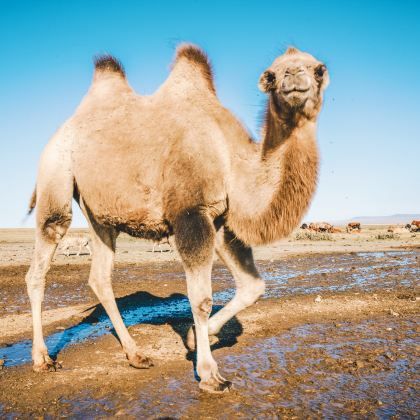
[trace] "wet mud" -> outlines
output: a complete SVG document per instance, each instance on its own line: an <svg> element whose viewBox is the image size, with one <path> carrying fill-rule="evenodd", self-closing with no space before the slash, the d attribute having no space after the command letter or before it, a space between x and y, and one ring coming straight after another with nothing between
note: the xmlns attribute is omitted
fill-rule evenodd
<svg viewBox="0 0 420 420"><path fill-rule="evenodd" d="M110 396L96 399L86 394L69 403L70 411L72 404L76 406L93 407L104 415L108 413L137 417L214 418L263 418L305 416L332 418L355 415L367 418L389 418L393 417L414 418L418 415L420 407L417 390L419 362L417 317L397 321L382 317L373 320L335 324L309 324L292 328L277 336L252 340L237 352L219 357L225 375L234 380L235 389L231 394L216 398L204 395L197 391L195 379L190 375L175 375L162 384L158 378L123 402Z"/></svg>
<svg viewBox="0 0 420 420"><path fill-rule="evenodd" d="M215 397L200 393L194 371L194 354L186 349L184 342L192 321L181 264L175 263L117 265L114 275L114 286L123 318L138 343L157 360L156 367L145 372L129 368L108 318L87 285L89 267L85 265L62 265L53 267L48 278L45 309L59 312L68 306L82 303L87 306L76 316L59 320L46 327L46 341L52 356L64 361L62 371L44 376L32 373L30 367L30 327L15 335L5 334L0 339L0 359L5 359L5 367L0 372L0 416L12 418L19 415L70 416L76 418L116 416L132 417L215 418L291 417L295 416L336 417L357 413L362 417L412 417L418 410L418 355L420 342L418 332L418 283L420 272L420 251L303 255L274 261L260 261L258 266L267 283L267 293L261 301L230 322L222 331L213 349L223 375L234 382L235 390L229 394ZM0 322L14 316L26 316L29 307L24 288L24 275L28 266L1 267L0 274ZM215 312L230 299L234 292L231 276L223 266L216 264L213 273Z"/></svg>

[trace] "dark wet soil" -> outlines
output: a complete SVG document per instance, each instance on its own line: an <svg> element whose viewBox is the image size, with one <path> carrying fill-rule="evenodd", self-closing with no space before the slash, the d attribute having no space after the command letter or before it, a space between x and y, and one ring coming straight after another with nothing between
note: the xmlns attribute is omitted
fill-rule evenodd
<svg viewBox="0 0 420 420"><path fill-rule="evenodd" d="M285 416L334 418L352 416L388 418L394 416L414 419L420 411L420 401L418 392L419 346L418 317L398 320L382 317L360 322L344 322L340 324L310 324L293 328L282 334L276 336L251 340L235 352L225 351L219 362L223 367L223 372L235 382L235 392L221 397L214 397L201 394L192 375L178 374L167 379L164 383L158 378L130 395L124 402L110 395L95 399L86 394L69 403L69 408L76 406L92 407L105 413L116 413L137 417L214 418L272 418L278 416Z"/></svg>
<svg viewBox="0 0 420 420"><path fill-rule="evenodd" d="M28 362L30 341L9 342L7 347L0 346L0 358L6 358L6 367L0 371L0 417L31 416L86 418L120 416L126 418L344 418L416 418L419 412L418 377L420 343L418 322L419 250L389 252L299 256L278 261L258 263L260 270L267 282L266 300L248 309L244 318L234 319L224 330L213 350L223 375L234 382L235 390L227 395L210 396L199 391L193 368L194 354L185 350L183 341L191 321L181 265L176 263L116 266L114 284L123 316L135 338L147 351L156 353L157 363L154 369L138 371L129 367L112 332L112 328L100 305L83 321L69 324L64 331L51 333L47 340L51 352L65 363L62 371L44 376L32 373ZM49 288L46 293L46 307L51 309L83 302L95 305L96 301L87 284L88 266L54 266L49 275ZM0 316L30 309L23 293L25 266L0 268ZM221 305L231 297L233 292L230 274L220 265L216 264L213 275L216 304ZM315 303L318 294L322 299Z"/></svg>
<svg viewBox="0 0 420 420"><path fill-rule="evenodd" d="M224 375L234 382L235 389L231 393L217 396L204 394L198 388L191 362L183 360L162 363L149 371L129 369L122 357L115 357L115 348L105 349L110 355L109 363L117 367L108 366L99 358L95 362L95 356L104 349L91 343L70 358L74 366L43 377L30 372L29 367L9 368L9 374L0 371L0 381L5 386L0 391L1 409L4 417L21 414L54 418L58 416L84 419L120 416L124 418L206 418L211 419L256 418L417 418L420 407L418 390L419 380L419 315L407 314L401 318L388 315L365 319L343 320L337 322L309 323L286 328L275 325L252 337L248 337L232 347L223 347L213 352ZM89 369L89 364L97 363Z"/></svg>
<svg viewBox="0 0 420 420"><path fill-rule="evenodd" d="M310 255L291 257L276 261L259 261L258 267L267 284L266 298L300 294L336 292L357 288L363 291L370 291L376 288L416 287L420 268L420 251L389 251L385 252ZM113 285L116 296L126 296L140 290L161 296L167 296L173 293L185 293L186 289L182 265L177 261L167 263L116 265L113 274ZM97 303L96 298L88 285L89 264L53 265L47 276L47 283L43 308L50 309L65 307L72 304L89 303ZM0 267L0 316L29 312L30 308L24 279L28 265ZM233 286L230 273L224 266L216 263L212 273L213 289L217 291Z"/></svg>

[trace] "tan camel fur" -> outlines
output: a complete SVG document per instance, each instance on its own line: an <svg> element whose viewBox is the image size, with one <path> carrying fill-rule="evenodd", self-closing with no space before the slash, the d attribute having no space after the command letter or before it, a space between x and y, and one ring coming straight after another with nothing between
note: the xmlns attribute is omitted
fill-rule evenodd
<svg viewBox="0 0 420 420"><path fill-rule="evenodd" d="M75 113L50 140L41 157L36 189L31 206L36 206L36 242L33 260L26 279L33 315L33 368L37 371L55 370L56 366L49 357L42 333L41 312L46 274L57 245L68 229L72 216L72 197L78 202L89 224L93 253L89 284L110 317L131 366L147 369L153 363L140 350L126 328L116 305L111 283L116 241L119 232L156 241L173 235L186 272L187 288L195 325L197 368L201 388L210 392L224 392L232 385L221 376L210 349L209 336L218 333L225 323L241 310L255 302L264 291L264 284L255 266L250 245L268 243L286 236L296 227L307 208L316 187L318 164L316 137L316 123L328 77L325 66L309 54L290 48L261 75L260 88L269 95L262 142L257 144L230 112L221 105L216 95L210 66L205 54L197 47L186 45L179 48L169 77L152 96L140 96L128 85L122 65L111 56L96 59L96 69L91 87ZM223 309L211 317L212 303L211 271L215 250L233 274L237 287L236 295Z"/></svg>
<svg viewBox="0 0 420 420"><path fill-rule="evenodd" d="M89 246L90 240L89 236L83 235L70 235L67 233L61 241L58 248L60 252L68 257L70 256L70 250L73 248L78 248L76 255L80 256L83 248L86 248L90 256L91 255L91 251Z"/></svg>

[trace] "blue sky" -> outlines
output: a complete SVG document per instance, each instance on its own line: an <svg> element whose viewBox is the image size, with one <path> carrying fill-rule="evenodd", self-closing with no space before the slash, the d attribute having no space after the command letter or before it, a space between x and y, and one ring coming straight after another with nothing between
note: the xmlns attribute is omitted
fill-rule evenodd
<svg viewBox="0 0 420 420"><path fill-rule="evenodd" d="M0 227L34 226L33 215L23 226L22 221L34 185L39 155L53 133L71 115L90 85L92 74L92 58L95 54L109 52L120 58L124 65L131 85L141 94L151 94L166 78L176 45L183 41L194 42L206 50L213 63L218 94L223 104L233 111L257 137L259 117L265 98L257 89L258 75L290 44L314 55L328 65L331 80L319 124L319 141L322 159L319 187L306 220L334 220L360 215L384 215L396 213L420 212L420 136L419 132L420 116L420 1L219 1L112 1L108 0L14 1L0 0ZM74 226L83 225L82 217L76 212Z"/></svg>

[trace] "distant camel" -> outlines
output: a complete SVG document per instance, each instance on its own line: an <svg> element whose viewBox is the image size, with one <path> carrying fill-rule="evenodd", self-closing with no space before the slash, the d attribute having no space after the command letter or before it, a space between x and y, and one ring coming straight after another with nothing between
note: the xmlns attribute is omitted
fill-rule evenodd
<svg viewBox="0 0 420 420"><path fill-rule="evenodd" d="M318 224L314 223L311 222L308 226L308 229L314 231L318 231Z"/></svg>
<svg viewBox="0 0 420 420"><path fill-rule="evenodd" d="M167 244L165 245L169 245L169 247L171 247L171 245L168 238L162 238L162 239L158 241L153 241L153 246L152 251L153 253L158 252L162 253L163 252L162 245ZM156 246L158 249L158 251L156 251ZM170 248L171 253L172 251L172 249Z"/></svg>
<svg viewBox="0 0 420 420"><path fill-rule="evenodd" d="M355 231L360 232L361 230L361 223L359 222L349 222L347 225L346 229L348 233Z"/></svg>
<svg viewBox="0 0 420 420"><path fill-rule="evenodd" d="M323 223L310 223L308 227L308 229L316 232L329 232L331 233L333 226L330 224L326 222L321 222Z"/></svg>
<svg viewBox="0 0 420 420"><path fill-rule="evenodd" d="M117 235L121 232L155 241L172 234L186 273L188 293L195 325L199 387L210 392L224 392L232 386L220 374L210 349L209 336L218 333L224 324L241 310L255 302L264 292L265 285L255 266L250 245L267 244L289 235L305 214L315 190L318 176L317 119L322 104L323 92L328 83L328 73L324 65L309 54L290 48L263 73L259 83L260 89L269 95L262 142L254 142L244 128L217 98L210 65L205 54L196 47L187 45L179 48L169 77L153 96L138 96L128 84L121 63L107 55L98 59L92 86L73 116L59 129L44 150L31 206L37 208L35 252L26 280L32 309L34 331L32 357L34 371L47 371L55 368L44 341L41 323L41 304L44 295L45 277L57 245L68 229L72 216L71 204L73 196L79 204L89 224L93 253L89 283L111 319L130 364L138 368L149 368L153 363L137 346L124 324L116 304L111 284L111 278ZM212 306L211 272L215 250L233 274L237 285L235 297L221 310L210 317Z"/></svg>
<svg viewBox="0 0 420 420"><path fill-rule="evenodd" d="M90 240L89 236L83 235L70 235L67 233L63 238L59 245L59 251L69 257L71 248L78 248L77 255L79 257L81 252L84 247L88 250L90 256L92 254L89 246Z"/></svg>
<svg viewBox="0 0 420 420"><path fill-rule="evenodd" d="M410 225L406 225L406 227L409 226L410 233L411 232L415 232L420 231L420 221L418 220L413 220Z"/></svg>

